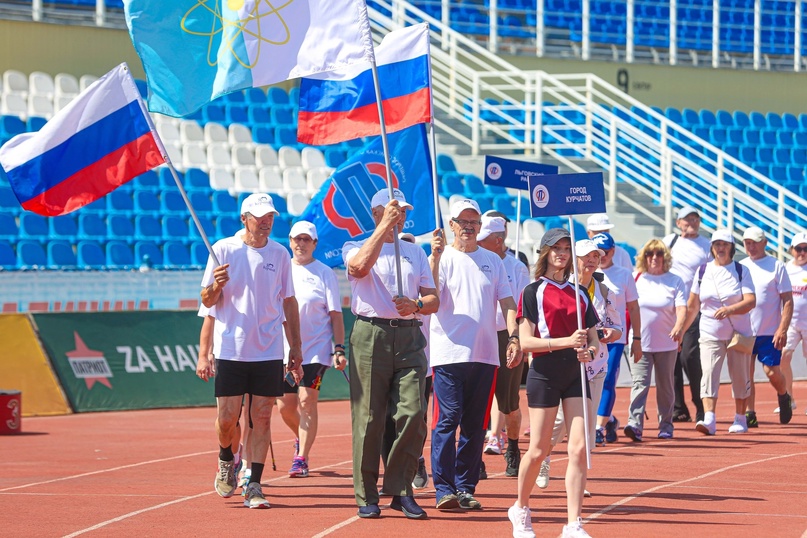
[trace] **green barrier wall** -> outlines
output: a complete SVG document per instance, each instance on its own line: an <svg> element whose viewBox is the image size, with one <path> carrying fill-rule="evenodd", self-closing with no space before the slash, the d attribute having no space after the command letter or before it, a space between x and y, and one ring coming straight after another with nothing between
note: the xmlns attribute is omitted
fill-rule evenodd
<svg viewBox="0 0 807 538"><path fill-rule="evenodd" d="M205 383L196 377L195 372L201 319L192 311L139 311L132 312L77 313L67 314L37 314L33 316L43 345L49 356L60 383L74 411L78 412L215 405L213 383ZM349 398L349 386L342 373L330 369L324 377L320 400ZM353 326L354 318L348 309L344 313L347 333Z"/></svg>

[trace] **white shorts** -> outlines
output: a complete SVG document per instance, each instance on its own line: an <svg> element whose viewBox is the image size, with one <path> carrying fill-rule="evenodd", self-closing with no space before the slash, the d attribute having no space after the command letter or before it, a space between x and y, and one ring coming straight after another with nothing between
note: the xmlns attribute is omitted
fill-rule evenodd
<svg viewBox="0 0 807 538"><path fill-rule="evenodd" d="M802 353L807 357L807 330L800 329L790 326L787 332L787 341L783 351L787 351L791 352L795 351L800 342L802 345Z"/></svg>

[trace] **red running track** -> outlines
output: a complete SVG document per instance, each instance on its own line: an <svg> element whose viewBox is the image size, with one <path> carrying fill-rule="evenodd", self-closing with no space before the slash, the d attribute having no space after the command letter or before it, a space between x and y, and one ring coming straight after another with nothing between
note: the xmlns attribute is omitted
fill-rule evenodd
<svg viewBox="0 0 807 538"><path fill-rule="evenodd" d="M275 412L273 435L278 472L267 466L263 482L271 510L245 510L240 496L222 500L213 490L217 451L213 427L215 409L205 408L99 413L24 419L22 435L0 437L0 536L173 536L222 537L249 534L277 537L412 537L414 532L436 536L511 536L506 510L515 501L516 479L504 477L504 462L501 456L484 456L490 478L479 485L476 495L485 508L480 512L438 512L434 507L434 489L419 491L418 498L431 517L425 521L411 521L387 508L378 520L358 520L352 491L350 418L348 402L320 403L320 432L311 457L311 475L306 479L292 479L285 473L291 462L293 437ZM734 413L729 386L722 386L718 409L718 436L708 438L694 431L693 424L678 424L673 441L656 440L655 419L647 422L644 443L633 443L620 434L619 442L594 450L588 486L594 496L584 502L585 529L595 538L632 536L675 537L800 537L807 528L807 421L803 404L807 402L807 382L796 383L796 400L802 403L790 425L782 426L772 411L776 404L775 392L767 385L756 386L760 427L744 435L728 435L727 430ZM558 536L565 521L564 444L554 454L549 489L533 491L533 524L538 536ZM616 415L625 422L628 392L619 388ZM654 402L647 411L655 416Z"/></svg>

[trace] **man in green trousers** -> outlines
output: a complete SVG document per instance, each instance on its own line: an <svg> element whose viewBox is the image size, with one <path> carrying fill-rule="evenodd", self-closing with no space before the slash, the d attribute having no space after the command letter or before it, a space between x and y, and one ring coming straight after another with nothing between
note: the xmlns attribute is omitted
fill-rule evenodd
<svg viewBox="0 0 807 538"><path fill-rule="evenodd" d="M399 243L403 295L398 290L394 241L396 227L403 229L407 210L412 208L400 190L395 189L391 201L388 189L376 193L371 201L372 215L377 229L364 241L345 243L342 253L352 291L351 307L356 319L350 338L350 391L353 443L353 480L359 518L376 518L380 516L378 482L381 449L388 406L396 428L395 440L388 456L384 477L383 490L394 495L390 506L412 520L428 517L413 499L412 484L426 433L425 414L425 382L428 365L424 351L426 339L421 330L420 316L436 312L439 305L432 273L424 251L419 246L405 242Z"/></svg>

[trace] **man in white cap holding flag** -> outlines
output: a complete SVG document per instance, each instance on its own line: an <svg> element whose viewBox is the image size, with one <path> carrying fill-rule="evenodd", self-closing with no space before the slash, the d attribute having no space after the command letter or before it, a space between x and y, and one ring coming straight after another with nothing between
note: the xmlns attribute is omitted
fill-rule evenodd
<svg viewBox="0 0 807 538"><path fill-rule="evenodd" d="M269 238L276 212L270 195L256 192L243 200L241 207L241 219L245 228L244 233L217 241L212 248L220 265L210 256L202 281L201 301L215 319L213 350L216 360L215 393L218 413L216 426L219 442L218 472L214 484L216 490L223 498L231 497L236 487L240 462L235 460L233 441L244 395L249 393L249 423L253 426L250 437L252 464L251 479L244 492L244 505L250 508L270 508L261 490L261 479L270 441L269 423L276 398L283 396L284 372L284 347L282 333L284 326L289 345L287 369L300 379L302 356L298 308L294 292L289 254L284 247Z"/></svg>
<svg viewBox="0 0 807 538"><path fill-rule="evenodd" d="M382 490L393 495L391 507L412 519L426 518L428 514L413 500L412 485L426 433L425 410L425 389L428 363L424 352L427 340L421 331L420 316L434 313L440 305L426 253L417 245L399 240L400 257L396 261L395 242L396 227L402 229L406 222L407 210L412 208L399 189L394 189L392 201L388 189L382 189L372 197L371 209L376 228L366 240L345 243L342 253L352 291L351 308L357 318L350 336L350 391L353 443L353 483L359 518L380 518L378 481L381 452L388 406L397 431L387 458ZM402 295L398 294L396 263L401 267Z"/></svg>

